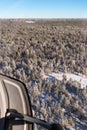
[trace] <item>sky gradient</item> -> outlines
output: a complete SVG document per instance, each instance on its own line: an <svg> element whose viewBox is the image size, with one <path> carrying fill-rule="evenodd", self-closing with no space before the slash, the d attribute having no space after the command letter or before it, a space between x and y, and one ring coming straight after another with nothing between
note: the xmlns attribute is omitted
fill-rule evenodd
<svg viewBox="0 0 87 130"><path fill-rule="evenodd" d="M87 18L87 0L0 0L0 18Z"/></svg>

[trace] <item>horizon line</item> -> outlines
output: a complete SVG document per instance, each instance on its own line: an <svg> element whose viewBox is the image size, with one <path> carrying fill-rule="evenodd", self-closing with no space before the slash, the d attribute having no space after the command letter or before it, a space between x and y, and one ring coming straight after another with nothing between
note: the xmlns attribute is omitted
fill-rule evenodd
<svg viewBox="0 0 87 130"><path fill-rule="evenodd" d="M6 17L8 18L4 17L2 18L1 16L0 19L87 19L87 17L66 17L68 18L62 17L63 18L60 17L56 18L58 17L54 18L56 17L51 18L47 17L49 18L45 17L47 18L43 17L45 18L40 18L40 17L38 18L34 17L36 18L30 17L32 18L28 17L18 17L20 18L16 17Z"/></svg>

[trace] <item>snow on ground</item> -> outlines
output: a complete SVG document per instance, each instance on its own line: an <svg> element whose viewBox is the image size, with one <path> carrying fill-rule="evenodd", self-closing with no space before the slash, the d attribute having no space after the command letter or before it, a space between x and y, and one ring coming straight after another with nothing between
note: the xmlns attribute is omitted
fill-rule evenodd
<svg viewBox="0 0 87 130"><path fill-rule="evenodd" d="M28 20L30 21L26 21L26 23L35 23L35 21L34 21Z"/></svg>
<svg viewBox="0 0 87 130"><path fill-rule="evenodd" d="M57 78L56 79L61 81L63 78L63 76L66 76L67 81L71 79L73 80L71 81L76 81L81 84L81 88L83 88L87 86L87 76L81 74L77 74L76 72L76 74L72 73L66 73L61 72L57 73L52 73L48 75L44 75L44 78L49 78L49 79L53 78Z"/></svg>
<svg viewBox="0 0 87 130"><path fill-rule="evenodd" d="M75 126L76 130L87 130L87 124L85 124L85 123L80 121L78 118L74 117L73 117L75 121Z"/></svg>
<svg viewBox="0 0 87 130"><path fill-rule="evenodd" d="M64 73L62 72L56 73L52 72L54 73L48 74L47 75L43 73L42 75L43 79L47 79L48 77L49 80L53 80L51 79L55 78L60 81L62 81L63 77L66 76L67 81L70 79L72 79L72 81L76 81L80 83L81 84L81 88L83 88L87 86L87 76L81 74L75 73ZM75 128L74 128L70 125L67 126L66 130L87 130L87 124L83 122L82 122L77 118L73 116L75 115L72 115L73 118L75 122ZM39 100L44 101L42 102L46 103L46 93L41 93L39 97ZM63 113L67 112L66 111L65 108L62 108ZM52 97L52 101L56 102L54 101L56 101L55 98ZM45 110L47 106L45 103L44 106ZM39 129L37 128L39 127L35 127L35 130ZM87 108L86 106L85 110ZM44 128L43 130L45 130ZM50 106L49 107L50 109Z"/></svg>

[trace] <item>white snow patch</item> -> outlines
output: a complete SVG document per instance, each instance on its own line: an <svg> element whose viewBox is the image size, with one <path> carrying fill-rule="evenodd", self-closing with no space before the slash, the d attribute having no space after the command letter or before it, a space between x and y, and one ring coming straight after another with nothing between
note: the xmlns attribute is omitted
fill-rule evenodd
<svg viewBox="0 0 87 130"><path fill-rule="evenodd" d="M26 21L26 23L35 23L35 21L34 21L28 20L30 21Z"/></svg>
<svg viewBox="0 0 87 130"><path fill-rule="evenodd" d="M73 80L71 81L76 81L81 84L81 88L83 88L87 86L87 76L81 74L67 73L59 72L61 73L53 73L46 76L45 74L44 77L47 78L51 78L52 77L57 79L58 80L62 81L64 75L65 76L66 76L67 81L71 79Z"/></svg>

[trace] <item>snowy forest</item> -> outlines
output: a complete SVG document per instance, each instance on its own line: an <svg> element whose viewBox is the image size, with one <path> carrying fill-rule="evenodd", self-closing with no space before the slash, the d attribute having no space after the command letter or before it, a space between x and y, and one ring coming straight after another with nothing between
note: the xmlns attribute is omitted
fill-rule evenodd
<svg viewBox="0 0 87 130"><path fill-rule="evenodd" d="M33 116L37 117L46 121L59 123L67 130L87 130L87 20L85 19L46 19L11 19L5 20L7 19L1 19L0 22L0 73L18 79L26 84L28 90L32 105L33 111Z"/></svg>

